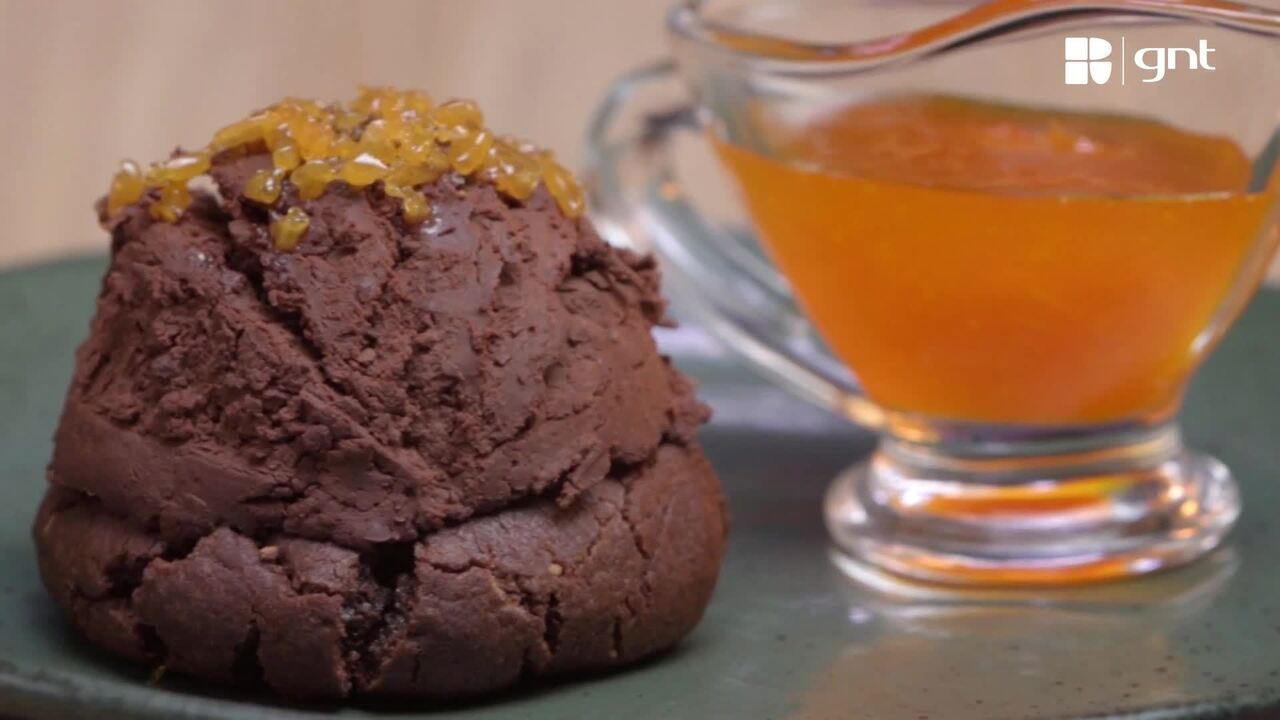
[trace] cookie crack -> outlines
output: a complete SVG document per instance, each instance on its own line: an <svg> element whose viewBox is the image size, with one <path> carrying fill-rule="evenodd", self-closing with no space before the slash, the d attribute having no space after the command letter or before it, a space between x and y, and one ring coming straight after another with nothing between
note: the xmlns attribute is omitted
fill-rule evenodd
<svg viewBox="0 0 1280 720"><path fill-rule="evenodd" d="M631 597L625 597L614 619L612 656L616 659L623 658L624 626L626 620L636 618L650 602L653 594L653 589L650 577L655 563L653 549L647 546L642 530L630 510L632 491L630 484L624 482L624 495L618 514L622 521L626 525L635 548L643 560L643 566L639 576L639 596L636 600L643 606L636 608ZM649 460L640 466L651 466L656 460L658 454L656 450Z"/></svg>
<svg viewBox="0 0 1280 720"><path fill-rule="evenodd" d="M265 674L259 655L259 651L261 634L259 626L260 621L257 617L255 609L255 619L251 621L241 642L235 646L233 662L230 671L233 678L249 687L260 688L266 686Z"/></svg>
<svg viewBox="0 0 1280 720"><path fill-rule="evenodd" d="M324 369L322 361L324 354L306 332L300 314L283 311L272 302L265 286L264 271L260 260L252 255L252 251L237 247L229 235L218 235L224 244L225 267L243 278L252 291L260 310L278 327L284 330L292 337L309 360L320 379L342 397L348 397L346 389L332 379Z"/></svg>
<svg viewBox="0 0 1280 720"><path fill-rule="evenodd" d="M524 679L538 675L542 669L553 661L558 648L563 617L559 609L559 597L555 591L550 591L545 598L526 586L527 577L502 571L489 562L479 558L471 557L461 564L447 564L429 559L425 561L435 570L451 575L461 575L474 570L484 571L493 579L495 587L503 593L509 605L516 607L531 617L536 618L542 626L540 642L546 657L540 661L536 656L537 646L526 646L523 651L520 674Z"/></svg>
<svg viewBox="0 0 1280 720"><path fill-rule="evenodd" d="M378 544L371 552L360 555L361 573L379 587L381 608L366 628L360 628L359 623L365 619L354 604L358 602L368 602L368 598L355 595L344 600L344 669L358 691L367 688L376 670L377 649L394 638L406 626L406 618L411 608L411 587L414 577L416 543L412 542Z"/></svg>

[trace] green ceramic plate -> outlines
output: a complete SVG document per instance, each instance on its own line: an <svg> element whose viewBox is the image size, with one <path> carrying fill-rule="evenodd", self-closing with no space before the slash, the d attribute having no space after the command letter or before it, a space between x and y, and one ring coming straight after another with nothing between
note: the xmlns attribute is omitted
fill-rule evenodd
<svg viewBox="0 0 1280 720"><path fill-rule="evenodd" d="M820 495L828 478L871 446L867 437L756 382L743 371L706 354L683 357L682 364L703 379L704 395L721 413L704 440L725 484L734 518L731 547L717 595L702 625L680 649L633 671L545 687L471 706L428 709L404 706L293 710L168 679L149 685L146 670L120 664L91 650L66 631L38 583L28 531L75 342L85 330L103 261L88 259L0 273L0 715L40 718L262 718L402 716L488 718L799 718L945 720L1129 715L1144 717L1280 716L1280 573L1277 568L1280 449L1280 293L1263 293L1200 377L1189 402L1186 424L1190 441L1226 459L1239 476L1247 499L1243 520L1226 549L1187 569L1140 581L1044 594L999 592L958 594L893 581L858 567L839 568L828 554L819 514ZM769 418L785 418L785 427L770 427Z"/></svg>

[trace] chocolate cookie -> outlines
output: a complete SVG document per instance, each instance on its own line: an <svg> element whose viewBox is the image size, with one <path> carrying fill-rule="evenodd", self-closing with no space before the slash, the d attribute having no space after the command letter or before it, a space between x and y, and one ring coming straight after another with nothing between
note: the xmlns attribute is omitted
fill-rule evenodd
<svg viewBox="0 0 1280 720"><path fill-rule="evenodd" d="M693 435L707 415L686 380L658 353L649 333L665 311L652 260L607 245L544 186L517 200L490 181L452 171L416 188L431 206L431 219L411 224L389 185L333 182L321 196L304 198L288 183L272 203L244 190L272 166L272 155L254 144L211 157L217 192L200 192L176 219L148 210L159 194L102 213L112 237L112 256L88 339L80 349L49 469L50 490L34 526L41 571L51 593L89 640L115 653L209 680L265 685L290 697L341 698L357 693L455 697L502 688L528 678L625 664L672 645L696 625L713 589L724 544L725 518L718 485ZM302 208L309 223L296 246L283 249L274 227L286 208Z"/></svg>
<svg viewBox="0 0 1280 720"><path fill-rule="evenodd" d="M688 448L664 444L652 462L594 484L567 508L542 497L426 535L420 541L384 546L362 553L331 543L278 534L261 540L222 525L191 544L176 545L102 507L100 502L78 492L56 488L46 497L35 528L45 583L89 640L115 653L207 679L253 685L263 683L282 694L303 698L334 698L359 693L453 697L505 687L525 678L621 665L669 647L695 626L715 584L717 566L707 556L721 546L724 531L716 483L704 460Z"/></svg>

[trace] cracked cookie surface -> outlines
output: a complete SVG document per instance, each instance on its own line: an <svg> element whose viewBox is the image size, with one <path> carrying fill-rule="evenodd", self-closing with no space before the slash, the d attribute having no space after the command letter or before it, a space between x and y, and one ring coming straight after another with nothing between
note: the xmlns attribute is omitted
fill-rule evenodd
<svg viewBox="0 0 1280 720"><path fill-rule="evenodd" d="M531 677L619 665L667 648L695 626L712 592L724 543L725 521L719 487L693 436L706 414L686 380L657 352L649 333L665 311L652 260L606 246L585 220L565 218L544 190L515 203L488 186L448 175L424 189L436 213L426 226L405 226L394 197L340 186L312 201L286 196L312 219L305 239L293 254L275 250L264 210L236 193L270 158L252 154L215 160L211 173L222 193L200 195L177 223L156 222L138 206L106 218L113 252L89 338L80 349L49 469L51 489L34 526L42 573L53 596L90 640L118 654L215 681L264 685L294 697L341 698L355 693L449 696L491 691Z"/></svg>

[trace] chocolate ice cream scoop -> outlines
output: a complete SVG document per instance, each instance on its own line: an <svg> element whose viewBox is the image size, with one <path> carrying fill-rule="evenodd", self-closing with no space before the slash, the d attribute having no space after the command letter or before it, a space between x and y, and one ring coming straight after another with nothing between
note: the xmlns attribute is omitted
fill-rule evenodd
<svg viewBox="0 0 1280 720"><path fill-rule="evenodd" d="M606 245L582 217L572 179L542 151L492 137L463 103L431 107L425 96L378 90L347 106L300 105L310 111L275 117L272 108L223 133L192 162L121 171L101 211L113 252L89 337L80 349L49 469L50 489L35 526L42 574L52 594L89 640L121 655L217 681L258 684L295 697L341 698L357 693L449 696L494 690L536 676L624 664L668 647L693 628L710 597L723 549L725 522L719 487L693 435L707 415L684 378L657 351L649 332L665 313L652 260ZM215 186L184 198L192 166L208 173ZM458 145L485 152L478 161Z"/></svg>

